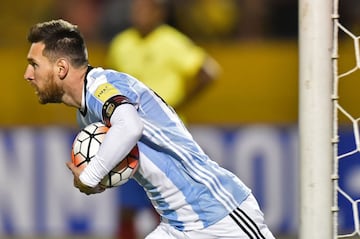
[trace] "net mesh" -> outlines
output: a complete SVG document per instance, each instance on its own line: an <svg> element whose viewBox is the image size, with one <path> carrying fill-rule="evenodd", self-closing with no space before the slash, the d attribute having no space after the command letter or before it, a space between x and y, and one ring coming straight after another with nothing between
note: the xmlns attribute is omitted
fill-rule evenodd
<svg viewBox="0 0 360 239"><path fill-rule="evenodd" d="M332 209L333 215L333 232L334 238L360 238L359 206L360 198L360 194L350 190L342 168L357 167L360 169L360 143L359 124L360 118L355 116L356 114L346 100L341 101L341 98L346 94L342 91L340 99L339 89L344 82L354 77L360 69L360 59L359 36L356 35L351 27L342 22L343 19L340 15L342 9L339 9L340 0L333 0L333 12L332 16L333 24L333 51L332 55L333 71L333 90L332 94L333 108L333 153L334 157L332 178L333 182L333 205ZM351 142L342 142L343 137L339 136L340 133L347 130L351 133ZM360 182L353 187L358 186L360 191ZM340 48L344 50L344 54L341 54ZM351 49L351 51L347 51L344 49ZM345 52L352 52L349 55Z"/></svg>

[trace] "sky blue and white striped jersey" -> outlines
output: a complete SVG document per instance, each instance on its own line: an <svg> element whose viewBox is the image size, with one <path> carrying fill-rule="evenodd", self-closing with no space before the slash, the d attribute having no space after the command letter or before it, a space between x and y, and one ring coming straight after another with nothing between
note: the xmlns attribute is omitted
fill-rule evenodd
<svg viewBox="0 0 360 239"><path fill-rule="evenodd" d="M128 98L135 106L144 124L143 134L138 144L140 151L140 165L134 176L137 182L143 186L154 206L161 216L162 220L170 224L179 230L190 230L203 228L215 223L223 218L240 205L243 200L250 194L250 189L243 184L239 178L210 159L197 144L174 111L164 103L160 97L138 80L126 74L100 68L94 68L88 73L83 102L85 102L85 112L78 112L78 121L81 126L100 121L104 121L102 115L102 107L106 100L115 95L122 95Z"/></svg>

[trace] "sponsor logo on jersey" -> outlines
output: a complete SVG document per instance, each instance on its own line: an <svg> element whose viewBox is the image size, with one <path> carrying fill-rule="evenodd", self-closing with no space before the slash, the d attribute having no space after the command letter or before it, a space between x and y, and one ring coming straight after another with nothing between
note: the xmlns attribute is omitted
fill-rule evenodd
<svg viewBox="0 0 360 239"><path fill-rule="evenodd" d="M119 92L114 86L109 83L103 83L105 84L101 84L96 90L94 94L95 96L96 97L103 102L104 102L111 97L115 95L119 94Z"/></svg>

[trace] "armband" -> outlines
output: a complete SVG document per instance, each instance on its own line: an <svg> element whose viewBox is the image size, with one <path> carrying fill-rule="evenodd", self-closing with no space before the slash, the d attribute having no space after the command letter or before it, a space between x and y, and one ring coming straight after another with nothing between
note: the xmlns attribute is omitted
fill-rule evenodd
<svg viewBox="0 0 360 239"><path fill-rule="evenodd" d="M107 100L104 104L102 108L102 116L106 126L110 127L111 126L110 119L114 111L119 105L126 104L132 104L128 98L122 95L115 95Z"/></svg>

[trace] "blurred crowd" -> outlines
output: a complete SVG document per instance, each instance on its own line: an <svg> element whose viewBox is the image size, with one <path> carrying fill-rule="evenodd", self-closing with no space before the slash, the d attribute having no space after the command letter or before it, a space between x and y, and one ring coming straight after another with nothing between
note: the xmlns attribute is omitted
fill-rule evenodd
<svg viewBox="0 0 360 239"><path fill-rule="evenodd" d="M169 9L171 13L168 19L168 23L195 39L204 41L213 40L220 40L237 38L250 39L258 39L276 37L297 37L297 1L277 0L270 0L266 1L260 0L184 0L181 1L172 0ZM79 0L75 1L71 0L63 0L57 2L58 16L77 23L87 35L88 38L104 41L108 41L118 32L129 26L129 2L132 0Z"/></svg>
<svg viewBox="0 0 360 239"><path fill-rule="evenodd" d="M177 28L195 40L207 41L226 40L261 40L285 38L296 39L298 32L298 7L299 1L292 0L187 0L171 0L171 13L167 23ZM129 0L35 0L31 1L20 0L16 1L1 1L0 6L0 13L2 17L0 21L0 27L5 30L0 40L0 44L7 43L12 43L18 39L21 43L29 25L39 21L57 18L63 18L79 25L89 41L109 42L114 35L129 26ZM360 28L358 11L360 7L360 0L347 0L339 2L339 7L342 13L342 22L356 31Z"/></svg>
<svg viewBox="0 0 360 239"><path fill-rule="evenodd" d="M295 38L297 34L297 8L298 2L285 0L185 0L179 1L171 0L170 15L168 21L170 25L174 26L194 39L204 41L243 39L248 40L271 38ZM129 0L67 0L57 1L38 0L30 1L20 0L15 2L7 1L0 2L0 12L2 16L0 24L6 30L4 38L15 39L24 35L28 26L36 22L53 18L63 18L79 25L88 41L95 41L108 42L115 34L129 26ZM0 43L7 40L3 39Z"/></svg>

